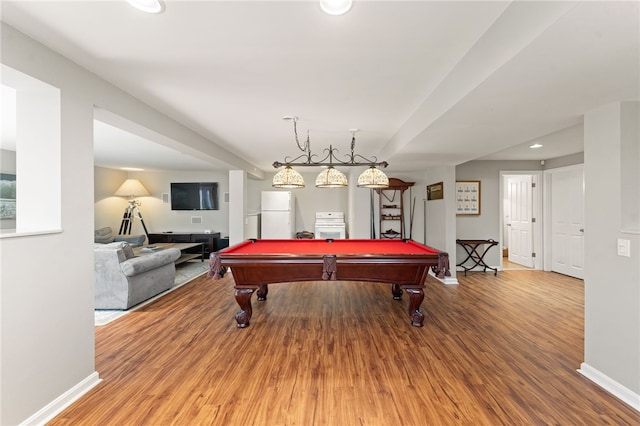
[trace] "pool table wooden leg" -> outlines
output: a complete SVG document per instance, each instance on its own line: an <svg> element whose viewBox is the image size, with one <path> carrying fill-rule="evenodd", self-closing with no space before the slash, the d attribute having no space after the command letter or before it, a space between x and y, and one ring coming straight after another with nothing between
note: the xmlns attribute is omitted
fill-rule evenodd
<svg viewBox="0 0 640 426"><path fill-rule="evenodd" d="M424 315L420 310L420 306L424 298L424 290L417 288L405 288L404 290L408 293L410 297L409 304L409 315L413 326L418 327L422 327L424 322Z"/></svg>
<svg viewBox="0 0 640 426"><path fill-rule="evenodd" d="M256 293L257 295L257 300L259 301L263 301L267 300L268 289L268 285L260 285Z"/></svg>
<svg viewBox="0 0 640 426"><path fill-rule="evenodd" d="M237 302L241 309L240 311L235 314L235 318L237 322L237 328L244 328L250 326L250 321L252 314L251 297L255 289L251 288L243 288L241 289L235 289L235 297Z"/></svg>
<svg viewBox="0 0 640 426"><path fill-rule="evenodd" d="M403 292L401 287L397 284L392 284L392 285L391 289L394 300L400 300Z"/></svg>

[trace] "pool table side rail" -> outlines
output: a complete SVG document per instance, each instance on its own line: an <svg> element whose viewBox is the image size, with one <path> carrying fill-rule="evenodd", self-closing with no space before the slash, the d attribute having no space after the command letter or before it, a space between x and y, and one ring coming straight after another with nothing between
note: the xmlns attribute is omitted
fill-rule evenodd
<svg viewBox="0 0 640 426"><path fill-rule="evenodd" d="M248 259L226 258L222 257L221 265L232 269L235 283L237 288L276 283L306 281L323 281L324 265L324 258L299 256L293 256L287 259L278 258L274 260L272 256L261 256ZM437 265L437 259L412 259L408 261L402 258L402 263L395 259L348 258L337 257L336 262L336 273L333 279L348 281L359 281L380 282L399 285L405 287L422 288L430 266Z"/></svg>

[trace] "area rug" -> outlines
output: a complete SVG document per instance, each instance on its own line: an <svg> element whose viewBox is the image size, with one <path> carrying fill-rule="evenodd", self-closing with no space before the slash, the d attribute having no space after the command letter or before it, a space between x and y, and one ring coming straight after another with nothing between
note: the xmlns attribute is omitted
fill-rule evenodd
<svg viewBox="0 0 640 426"><path fill-rule="evenodd" d="M168 290L156 296L126 310L95 310L95 326L103 326L121 317L154 301L207 272L209 267L209 261L189 261L176 266L176 276L174 286Z"/></svg>

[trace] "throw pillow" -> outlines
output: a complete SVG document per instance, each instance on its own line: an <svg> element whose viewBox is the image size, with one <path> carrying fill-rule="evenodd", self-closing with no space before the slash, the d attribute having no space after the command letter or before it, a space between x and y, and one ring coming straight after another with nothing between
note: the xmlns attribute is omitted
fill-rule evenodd
<svg viewBox="0 0 640 426"><path fill-rule="evenodd" d="M115 241L115 237L113 235L112 229L110 227L106 227L94 231L94 243L107 244Z"/></svg>
<svg viewBox="0 0 640 426"><path fill-rule="evenodd" d="M122 244L122 248L124 252L126 259L130 259L136 257L133 251L133 247L128 243L124 242Z"/></svg>

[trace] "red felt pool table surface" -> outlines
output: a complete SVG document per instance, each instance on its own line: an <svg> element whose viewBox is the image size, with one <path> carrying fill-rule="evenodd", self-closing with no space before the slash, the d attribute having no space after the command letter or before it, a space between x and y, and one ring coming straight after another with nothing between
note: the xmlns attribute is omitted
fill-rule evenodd
<svg viewBox="0 0 640 426"><path fill-rule="evenodd" d="M337 255L388 255L399 254L408 255L439 254L438 250L422 245L411 240L398 240L340 239L330 240L314 239L276 240L268 240L249 240L223 250L219 254L262 254L267 255L272 254L277 255L281 254L322 255L332 254Z"/></svg>

